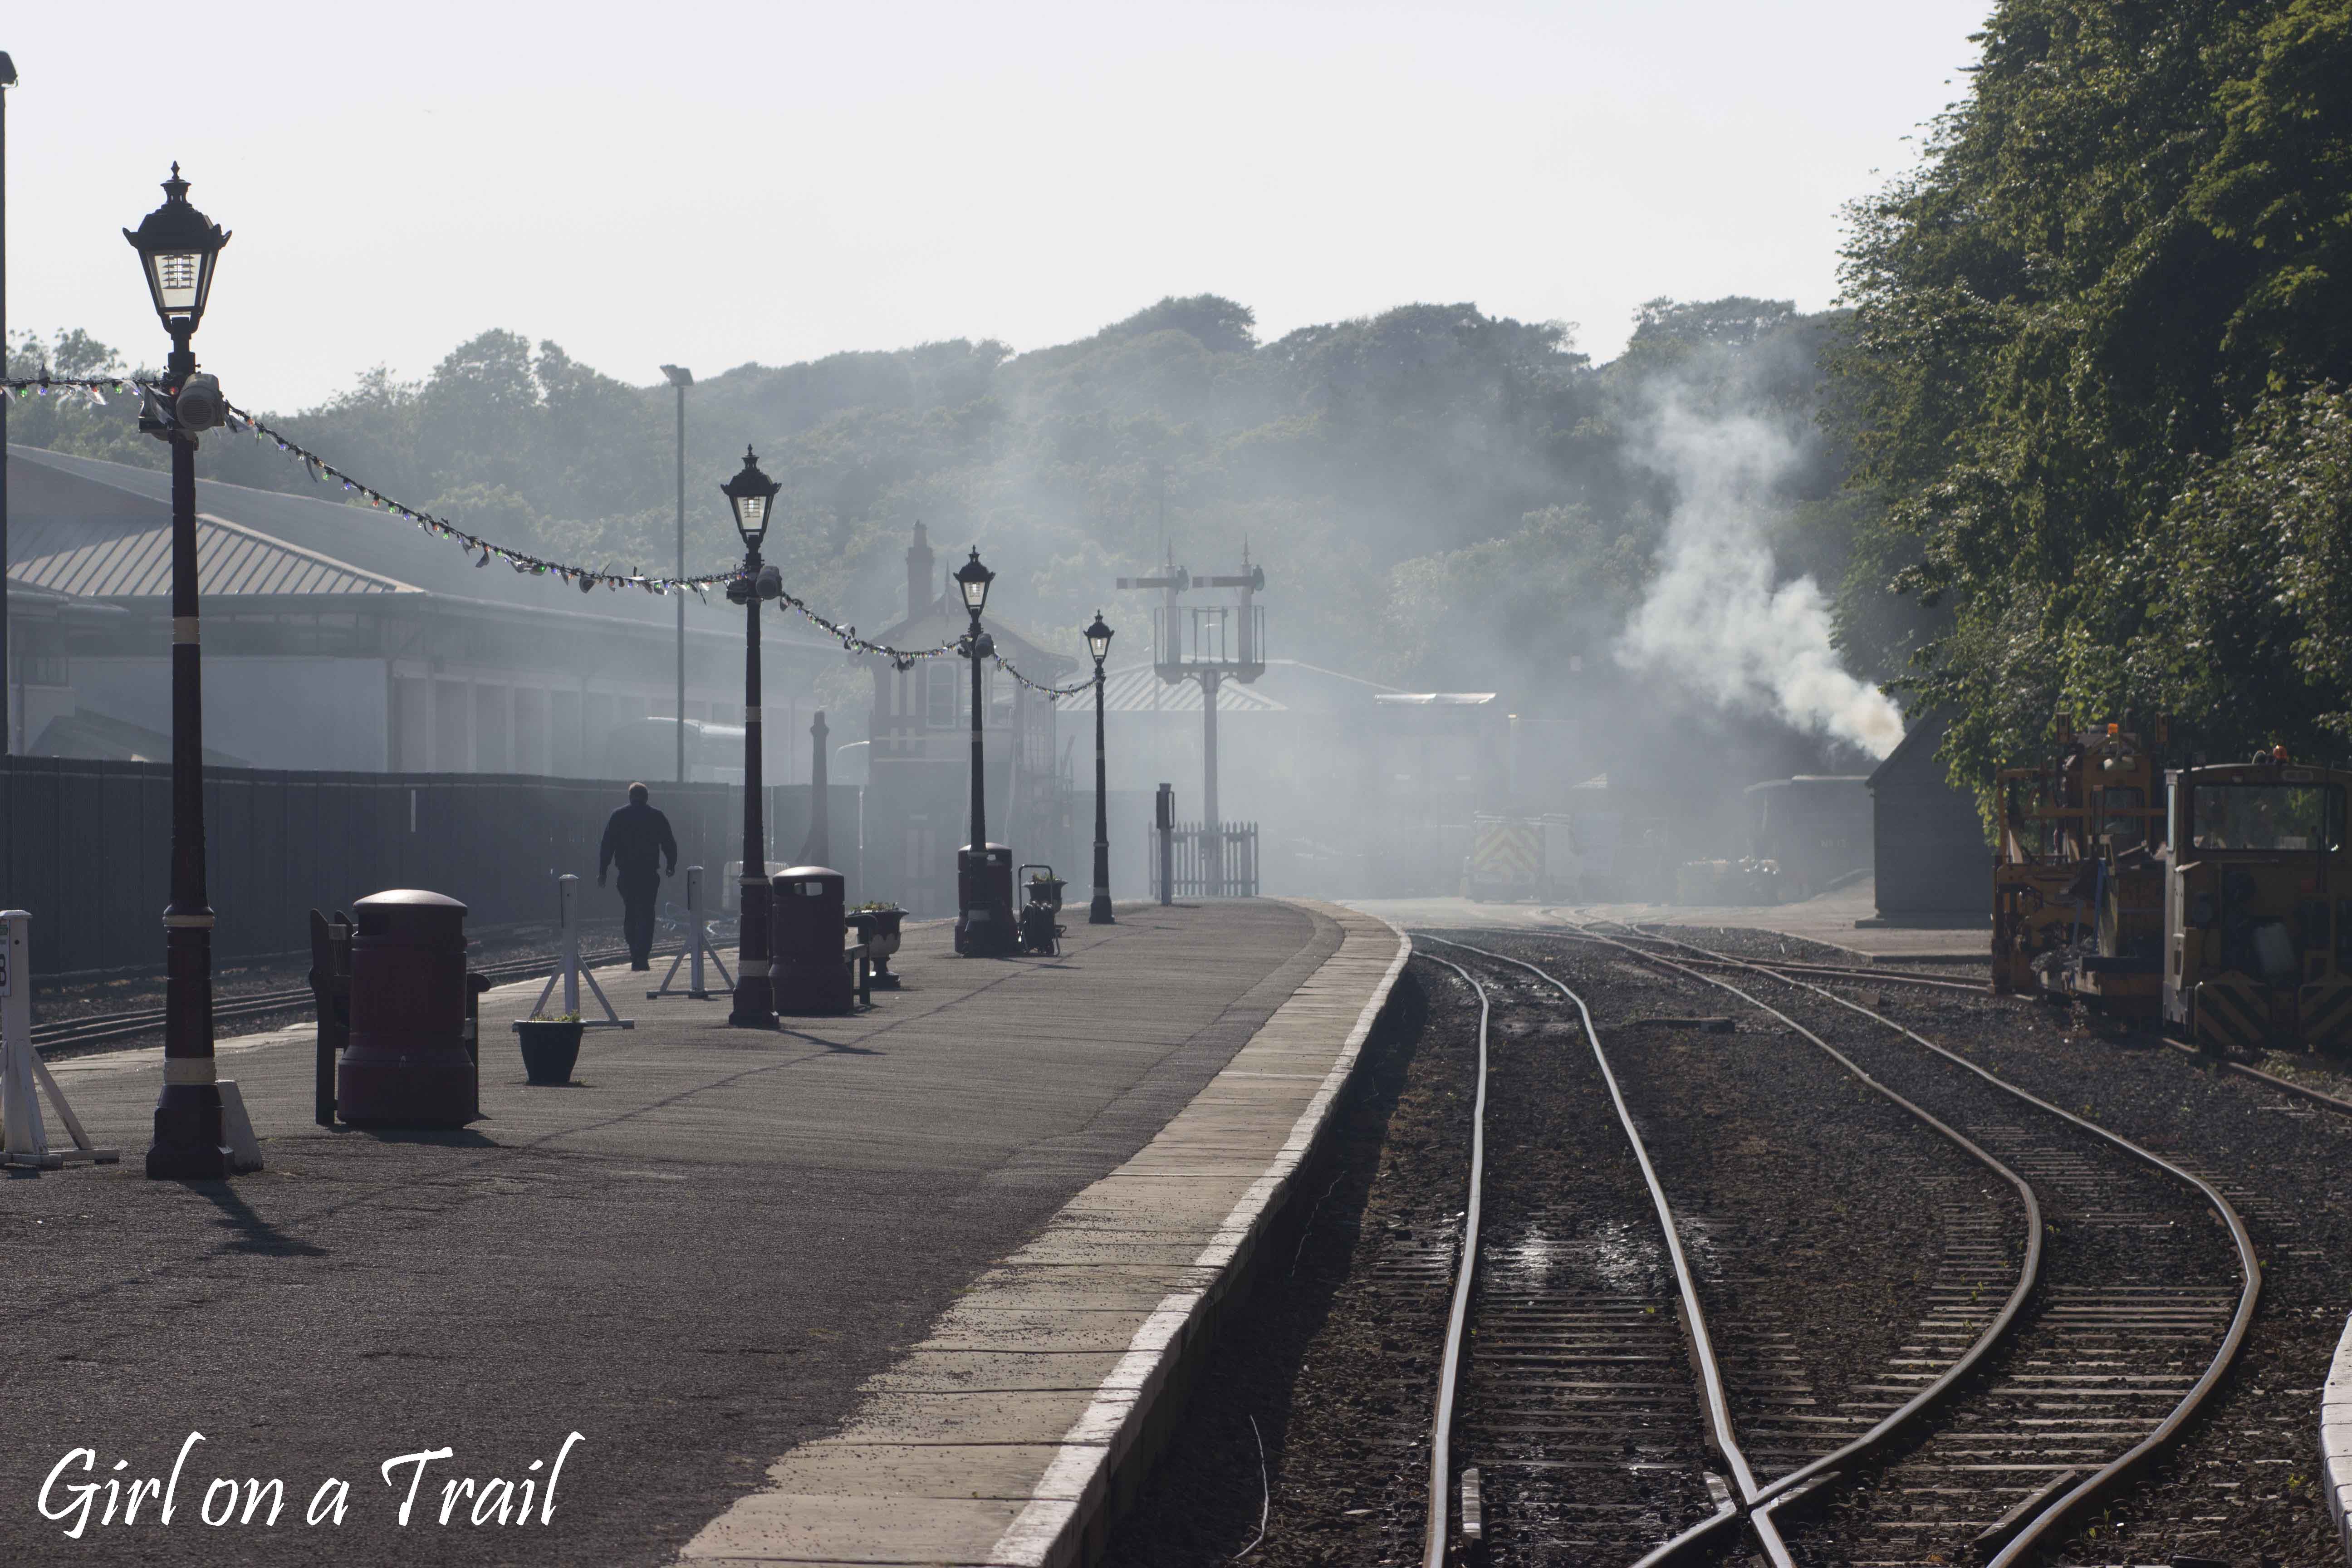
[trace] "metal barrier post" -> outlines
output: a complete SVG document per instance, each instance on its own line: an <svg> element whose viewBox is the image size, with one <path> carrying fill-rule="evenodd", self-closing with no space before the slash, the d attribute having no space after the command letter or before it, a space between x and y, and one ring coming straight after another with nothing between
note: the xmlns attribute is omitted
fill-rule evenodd
<svg viewBox="0 0 2352 1568"><path fill-rule="evenodd" d="M702 905L702 867L690 865L687 871L687 898L690 932L687 952L688 962L688 994L695 999L707 998L707 992L703 965L706 932Z"/></svg>
<svg viewBox="0 0 2352 1568"><path fill-rule="evenodd" d="M693 999L709 999L704 963L706 957L719 971L727 993L733 991L733 980L710 940L703 905L703 868L692 865L686 869L688 936L668 969L660 986L646 993L648 1000L677 994L670 989L682 964L689 966L689 982L686 994Z"/></svg>
<svg viewBox="0 0 2352 1568"><path fill-rule="evenodd" d="M332 1127L337 1118L337 1061L349 1038L352 925L339 910L331 920L313 909L310 913L312 966L309 978L313 991L316 1023L314 1120L319 1126Z"/></svg>
<svg viewBox="0 0 2352 1568"><path fill-rule="evenodd" d="M5 1055L0 1055L0 1124L5 1124L5 1163L40 1166L49 1163L46 1129L34 1088L30 1031L28 948L29 913L18 910L0 911L0 1030L5 1030Z"/></svg>
<svg viewBox="0 0 2352 1568"><path fill-rule="evenodd" d="M70 1162L118 1163L119 1150L95 1148L34 1046L31 1034L29 940L30 913L20 910L0 910L0 1164L55 1170ZM37 1094L44 1089L75 1144L71 1150L51 1150Z"/></svg>
<svg viewBox="0 0 2352 1568"><path fill-rule="evenodd" d="M634 1021L619 1017L591 972L583 971L580 963L580 945L576 903L577 876L567 872L558 878L561 934L559 968L550 977L532 1010L534 1016L542 1015L547 1002L560 978L563 985L564 1015L580 1017L580 985L583 979L606 1016L602 1019L581 1019L584 1026L634 1029Z"/></svg>

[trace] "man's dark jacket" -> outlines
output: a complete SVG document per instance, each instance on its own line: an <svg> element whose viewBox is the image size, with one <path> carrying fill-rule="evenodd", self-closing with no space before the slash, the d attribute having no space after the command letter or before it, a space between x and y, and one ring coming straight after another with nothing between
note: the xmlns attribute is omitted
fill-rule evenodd
<svg viewBox="0 0 2352 1568"><path fill-rule="evenodd" d="M646 803L631 802L612 813L602 838L598 874L601 881L608 868L617 865L623 880L643 881L656 877L657 861L666 857L669 870L674 873L678 851L667 816Z"/></svg>

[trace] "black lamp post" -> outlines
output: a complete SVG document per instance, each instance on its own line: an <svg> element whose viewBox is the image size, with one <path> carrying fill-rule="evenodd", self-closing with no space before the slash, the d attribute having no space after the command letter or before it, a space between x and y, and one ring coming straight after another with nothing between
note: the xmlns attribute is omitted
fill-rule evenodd
<svg viewBox="0 0 2352 1568"><path fill-rule="evenodd" d="M747 607L743 849L740 879L739 964L729 1022L737 1026L773 1028L775 1013L771 980L770 887L765 872L762 797L760 636L760 603L781 595L780 574L761 563L761 547L771 521L773 498L782 487L759 469L754 453L748 447L743 468L721 487L747 550L742 574L727 586L728 598Z"/></svg>
<svg viewBox="0 0 2352 1568"><path fill-rule="evenodd" d="M982 628L982 616L994 574L982 563L974 546L967 562L953 574L971 622L964 645L971 665L971 741L970 842L959 855L959 909L956 950L970 956L1002 956L1013 952L1017 945L1011 910L1011 853L988 844L985 824L983 723L985 707L982 661L993 652L992 639Z"/></svg>
<svg viewBox="0 0 2352 1568"><path fill-rule="evenodd" d="M1093 888L1088 923L1115 924L1109 889L1105 735L1106 689L1105 664L1114 634L1098 612L1084 634L1095 668L1096 727L1095 761L1097 802L1093 854Z"/></svg>
<svg viewBox="0 0 2352 1568"><path fill-rule="evenodd" d="M194 459L199 431L224 423L217 382L198 373L190 342L205 309L218 254L231 236L188 204L176 163L163 187L168 200L124 236L141 256L155 310L173 342L157 398L148 400L140 428L166 441L171 450L172 574L173 832L169 907L164 914L167 968L164 1076L145 1167L151 1179L219 1180L232 1170L215 1062L210 956L214 915L208 901L203 813L202 711Z"/></svg>

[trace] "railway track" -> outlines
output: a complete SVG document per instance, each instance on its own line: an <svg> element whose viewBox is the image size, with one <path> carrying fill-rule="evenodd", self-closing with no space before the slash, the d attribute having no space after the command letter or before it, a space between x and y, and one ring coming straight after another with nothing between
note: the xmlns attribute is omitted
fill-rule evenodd
<svg viewBox="0 0 2352 1568"><path fill-rule="evenodd" d="M1449 1348L1475 1347L1442 1387L1435 1431L1455 1436L1459 1456L1433 1454L1427 1564L1473 1531L1495 1562L1664 1563L1740 1530L1776 1563L2018 1563L2060 1542L2178 1433L2236 1353L2260 1287L2250 1239L2226 1198L2198 1176L2014 1088L1800 973L1638 932L1611 938L1589 931L1496 937L1540 961L1434 938L1484 1014L1495 996L1525 1012L1525 994L1547 989L1574 1007L1580 1027L1550 1028L1563 1047L1589 1047L1591 1106L1614 1103L1616 1140L1648 1181L1647 1225L1633 1222L1623 1191L1549 1207L1510 1201L1508 1176L1494 1183L1484 1236L1466 1229ZM1738 1271L1757 1266L1739 1215L1693 1204L1676 1217L1667 1194L1685 1174L1669 1168L1662 1183L1582 996L1554 972L1576 949L1670 972L1681 985L1717 989L1804 1040L2011 1184L2029 1223L2021 1237L1949 1180L1919 1182L1917 1202L1936 1206L1942 1244L1906 1333L1874 1365L1845 1368L1843 1387L1817 1387L1822 1357L1806 1321L1730 1311L1708 1332L1706 1301L1739 1296ZM1730 969L1786 991L1767 1002L1720 976ZM1575 1147L1590 1161L1601 1144L1588 1126ZM1844 984L1888 975L1832 970ZM1580 1048L1552 1053L1566 1074Z"/></svg>
<svg viewBox="0 0 2352 1568"><path fill-rule="evenodd" d="M164 1023L164 1009L158 1007L67 1018L35 1025L31 1030L36 1049L42 1054L97 1045L118 1043L161 1032ZM305 1015L313 1011L314 998L308 985L278 991L215 999L212 1012L215 1022L253 1020L280 1015ZM558 960L542 956L488 964L473 970L499 984L546 974ZM582 953L583 966L598 966L627 957L625 947Z"/></svg>

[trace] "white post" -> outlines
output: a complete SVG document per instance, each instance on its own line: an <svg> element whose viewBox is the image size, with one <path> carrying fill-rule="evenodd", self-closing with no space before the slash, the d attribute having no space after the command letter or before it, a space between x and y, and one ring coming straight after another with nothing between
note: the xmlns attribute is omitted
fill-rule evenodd
<svg viewBox="0 0 2352 1568"><path fill-rule="evenodd" d="M46 1131L37 1096L30 1018L29 912L14 910L0 911L0 1123L5 1123L5 1156L6 1163L39 1165L47 1163L48 1152Z"/></svg>
<svg viewBox="0 0 2352 1568"><path fill-rule="evenodd" d="M36 1048L31 1036L29 939L30 915L24 910L0 910L0 1165L23 1165L53 1170L71 1162L118 1163L119 1149L95 1147ZM50 1150L37 1095L45 1089L73 1143L70 1150ZM234 1084L224 1086L233 1100ZM257 1150L253 1169L259 1168ZM244 1135L250 1145L249 1127Z"/></svg>
<svg viewBox="0 0 2352 1568"><path fill-rule="evenodd" d="M577 875L567 873L558 879L564 1014L576 1017L579 1014L579 942L576 910Z"/></svg>
<svg viewBox="0 0 2352 1568"><path fill-rule="evenodd" d="M591 1027L604 1026L634 1029L634 1021L619 1018L593 974L581 967L576 898L579 878L567 872L558 877L560 936L560 954L557 967L551 974L531 1013L535 1016L544 1016L546 1005L560 978L563 987L563 1013ZM585 1018L581 1015L580 992L583 978L605 1016L603 1020Z"/></svg>
<svg viewBox="0 0 2352 1568"><path fill-rule="evenodd" d="M706 932L702 902L703 868L698 865L687 868L687 900L688 915L689 995L698 998L707 997L703 961Z"/></svg>
<svg viewBox="0 0 2352 1568"><path fill-rule="evenodd" d="M717 968L729 991L732 990L733 981L710 941L703 904L703 867L694 866L687 868L688 937L670 965L660 986L646 994L650 1000L676 994L670 988L682 965L690 964L690 984L687 994L696 1000L709 999L704 964L706 959ZM595 984L592 973L588 977L592 986Z"/></svg>

